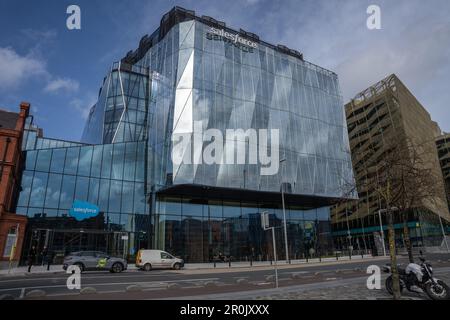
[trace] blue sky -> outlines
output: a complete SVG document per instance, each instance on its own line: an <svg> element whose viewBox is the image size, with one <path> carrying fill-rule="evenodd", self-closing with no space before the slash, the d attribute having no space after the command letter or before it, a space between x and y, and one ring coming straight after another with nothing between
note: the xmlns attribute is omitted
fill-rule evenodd
<svg viewBox="0 0 450 320"><path fill-rule="evenodd" d="M241 28L258 34L262 39L275 44L281 43L304 53L305 59L338 73L345 102L362 90L392 73L396 73L445 131L450 130L450 0L421 1L417 0L378 1L372 0L292 0L190 1L146 0L117 1L95 0L84 1L42 0L36 1L2 0L0 4L0 109L18 110L19 101L30 101L37 125L43 128L46 136L79 141L89 107L95 102L101 82L112 62L117 61L129 51L136 48L141 37L157 28L162 15L175 5L195 10L198 15L209 15L237 29ZM368 30L366 26L367 6L374 3L381 7L382 30ZM66 25L66 7L75 3L81 7L81 30L67 30Z"/></svg>

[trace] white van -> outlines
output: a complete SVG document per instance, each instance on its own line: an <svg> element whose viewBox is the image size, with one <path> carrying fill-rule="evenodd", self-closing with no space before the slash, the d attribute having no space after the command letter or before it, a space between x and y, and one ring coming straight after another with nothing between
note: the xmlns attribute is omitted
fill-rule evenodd
<svg viewBox="0 0 450 320"><path fill-rule="evenodd" d="M184 261L181 259L175 257L168 253L164 251L158 250L142 250L142 249L138 251L136 258L136 267L137 267L146 271L150 271L154 268L171 268L177 270L181 269L184 265Z"/></svg>

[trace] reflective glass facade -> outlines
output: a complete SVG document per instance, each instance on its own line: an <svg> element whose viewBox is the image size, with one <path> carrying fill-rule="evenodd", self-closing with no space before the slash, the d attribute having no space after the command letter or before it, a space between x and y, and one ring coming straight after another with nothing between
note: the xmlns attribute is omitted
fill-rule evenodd
<svg viewBox="0 0 450 320"><path fill-rule="evenodd" d="M114 64L103 82L97 102L92 108L80 143L51 143L29 133L24 143L26 163L17 211L39 221L40 226L51 219L53 228L75 230L80 228L128 233L120 253L132 255L141 247L165 249L189 262L209 261L220 252L238 260L272 258L269 237L260 227L260 213L268 210L273 224L282 223L280 186L283 185L289 199L286 211L288 223L288 241L291 258L304 257L311 247L324 253L332 251L329 229L329 204L335 199L352 196L345 194L345 184L353 179L348 148L348 140L337 76L329 71L282 52L262 42L253 42L254 46L232 42L214 33L212 27L199 19L189 19L174 24L162 33L163 26L139 45L139 57L131 62L126 58ZM278 129L280 141L267 141L268 154L275 155L274 144L280 151L273 159L279 168L275 174L260 175L262 164L236 164L174 163L171 157L174 145L172 139L175 133L187 134L194 141L196 133L192 130L196 122L203 130L214 129L224 132L229 129ZM101 214L89 223L78 224L66 215L74 200L88 201L99 206ZM195 157L205 151L208 143L188 144L181 149L181 155L192 153ZM223 143L224 150L236 150L241 142L247 152L253 148L250 140L232 141L225 139ZM193 192L197 186L219 191L212 196ZM281 230L278 236L280 255L284 255L283 236ZM239 191L239 199L228 195L227 190ZM118 247L115 243L108 246L104 240L102 247ZM303 197L308 197L309 203L302 203ZM80 243L80 248L92 248L86 245ZM27 140L43 140L38 143Z"/></svg>

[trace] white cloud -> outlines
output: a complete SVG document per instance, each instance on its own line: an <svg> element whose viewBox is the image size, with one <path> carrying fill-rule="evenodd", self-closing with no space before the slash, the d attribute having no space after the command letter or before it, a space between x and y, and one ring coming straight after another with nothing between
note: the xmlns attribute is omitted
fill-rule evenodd
<svg viewBox="0 0 450 320"><path fill-rule="evenodd" d="M88 116L91 108L97 101L97 97L92 93L88 93L84 98L75 98L70 101L69 105L78 112L80 113L81 118L85 120Z"/></svg>
<svg viewBox="0 0 450 320"><path fill-rule="evenodd" d="M54 93L60 91L73 92L77 92L79 88L79 82L75 80L68 78L57 78L49 81L44 89L45 92Z"/></svg>
<svg viewBox="0 0 450 320"><path fill-rule="evenodd" d="M79 82L75 80L66 77L62 78L53 76L48 72L46 62L38 57L33 50L27 55L21 55L12 48L10 47L0 47L0 92L5 92L19 87L27 81L31 79L40 77L46 84L44 88L44 92L49 93L65 92L72 93L79 91Z"/></svg>
<svg viewBox="0 0 450 320"><path fill-rule="evenodd" d="M47 76L46 66L45 62L32 56L21 56L16 51L9 47L0 47L0 91L4 91L15 87L32 77L39 76Z"/></svg>

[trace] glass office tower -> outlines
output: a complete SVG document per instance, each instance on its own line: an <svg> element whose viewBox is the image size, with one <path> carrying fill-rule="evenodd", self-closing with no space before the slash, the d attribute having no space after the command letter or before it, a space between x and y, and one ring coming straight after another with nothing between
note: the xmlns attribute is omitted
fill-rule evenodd
<svg viewBox="0 0 450 320"><path fill-rule="evenodd" d="M120 62L114 63L104 81L96 104L92 107L80 143L62 142L40 137L37 129L30 125L24 144L26 163L17 211L30 217L28 244L50 243L58 250L101 250L132 257L140 247L163 249L190 262L210 262L221 254L236 260L267 260L273 258L270 237L260 226L260 213L268 211L272 225L283 226L282 189L285 197L289 254L291 259L302 258L309 254L324 255L332 251L329 217L329 206L340 199L355 197L347 190L353 179L342 99L336 74L305 61L300 53L287 47L268 44L252 33L228 29L225 23L176 7L162 17L160 27L151 35L142 38L138 49L129 52ZM98 205L100 212L98 216L79 222L69 216L68 211L75 199ZM270 134L265 141L251 139L250 135L230 140L226 134L227 130L279 132L279 140ZM212 154L220 160L210 164L201 160L212 140L222 146ZM251 152L265 150L271 157L271 163L250 160ZM285 259L283 228L278 228L277 235L279 258ZM224 133L224 140L206 139L203 133L211 129ZM243 149L244 161L233 163L223 161L230 151L238 159ZM175 138L178 134L189 138L187 143L179 144ZM269 165L276 169L268 174L261 174ZM173 160L175 151L181 162Z"/></svg>

